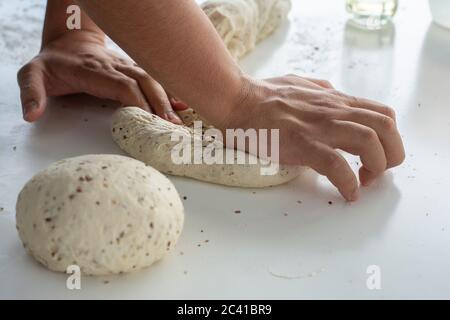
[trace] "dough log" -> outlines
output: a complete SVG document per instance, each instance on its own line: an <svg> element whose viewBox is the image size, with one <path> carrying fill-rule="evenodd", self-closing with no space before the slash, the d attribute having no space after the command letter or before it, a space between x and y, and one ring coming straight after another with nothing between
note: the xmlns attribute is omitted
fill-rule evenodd
<svg viewBox="0 0 450 320"><path fill-rule="evenodd" d="M262 166L254 156L238 151L235 151L253 159L259 164L253 164L249 161L244 164L174 164L171 157L171 151L179 142L171 140L171 133L176 132L193 140L198 138L190 127L177 125L167 121L136 107L126 107L116 111L113 116L111 129L113 140L126 152L133 157L146 163L160 171L168 174L188 177L203 181L230 186L259 188L283 184L297 177L303 168L296 166L280 166L279 172L274 175L261 175ZM180 113L181 118L190 123L197 119L192 109ZM212 143L219 148L223 148L223 143L206 139L199 142L205 147Z"/></svg>
<svg viewBox="0 0 450 320"><path fill-rule="evenodd" d="M231 54L235 59L239 59L254 49L257 43L263 40L273 33L286 18L291 8L291 0L211 0L203 3L202 8L218 32Z"/></svg>

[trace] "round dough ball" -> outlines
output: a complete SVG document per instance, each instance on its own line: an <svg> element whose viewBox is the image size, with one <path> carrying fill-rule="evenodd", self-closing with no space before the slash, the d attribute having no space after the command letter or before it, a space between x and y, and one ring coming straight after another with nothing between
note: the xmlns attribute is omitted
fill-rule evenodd
<svg viewBox="0 0 450 320"><path fill-rule="evenodd" d="M183 227L184 213L182 202L173 184L164 176L156 170L139 161L127 157L115 155L87 155L57 162L38 174L28 182L19 194L16 210L17 230L26 250L37 260L51 270L63 272L71 265L78 265L82 273L88 275L102 275L117 274L145 268L161 258L175 246Z"/></svg>

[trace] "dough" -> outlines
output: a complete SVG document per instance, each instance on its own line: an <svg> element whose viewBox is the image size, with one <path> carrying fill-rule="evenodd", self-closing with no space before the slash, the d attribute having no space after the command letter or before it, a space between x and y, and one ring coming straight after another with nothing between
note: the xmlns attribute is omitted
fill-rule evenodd
<svg viewBox="0 0 450 320"><path fill-rule="evenodd" d="M112 135L115 142L131 156L144 162L167 174L190 177L199 180L236 187L267 187L285 183L297 177L302 172L302 167L281 166L277 175L261 175L262 164L251 164L250 159L257 162L257 158L248 154L249 159L246 164L174 164L171 158L171 150L178 142L171 142L171 132L177 132L196 140L191 127L196 120L202 120L204 128L213 128L190 109L178 113L186 126L177 126L158 117L147 113L136 107L128 107L117 111L113 116L112 125ZM291 0L211 0L203 3L202 8L216 29L234 58L238 59L253 49L257 43L270 35L288 15L291 7ZM200 142L204 147L212 142L216 144L220 142L205 139ZM237 151L241 155L245 153Z"/></svg>
<svg viewBox="0 0 450 320"><path fill-rule="evenodd" d="M195 136L191 127L176 125L136 107L127 107L116 110L112 119L112 136L114 141L131 156L148 164L160 171L168 174L189 177L208 182L239 187L252 187L257 188L277 185L285 183L297 177L303 168L296 166L280 166L279 172L274 175L261 175L261 168L263 167L256 157L239 151L236 152L255 160L259 164L251 164L250 160L243 164L174 164L171 157L171 151L179 142L171 140L171 133L176 132L192 139L200 139L203 146L203 153L205 147L211 144L223 149L222 142ZM180 113L181 118L188 124L197 119L196 114L191 109Z"/></svg>
<svg viewBox="0 0 450 320"><path fill-rule="evenodd" d="M202 8L212 23L223 40L229 51L235 59L239 59L252 50L258 42L263 40L273 33L287 16L291 8L291 0L211 0L203 3Z"/></svg>
<svg viewBox="0 0 450 320"><path fill-rule="evenodd" d="M149 266L173 249L182 230L184 217L183 206L177 191L169 180L159 172L137 160L117 155L88 155L59 161L38 174L28 182L19 194L16 210L16 217L18 233L27 252L50 270L65 272L69 265L78 265L82 273L88 275L103 275L116 274L141 269Z"/></svg>

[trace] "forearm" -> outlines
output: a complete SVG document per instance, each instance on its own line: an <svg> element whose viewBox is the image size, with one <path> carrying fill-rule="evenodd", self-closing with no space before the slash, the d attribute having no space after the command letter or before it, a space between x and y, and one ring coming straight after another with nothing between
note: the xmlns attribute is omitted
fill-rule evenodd
<svg viewBox="0 0 450 320"><path fill-rule="evenodd" d="M74 0L48 0L47 3L46 13L43 32L42 41L43 46L54 40L67 32L78 32L78 30L69 30L67 26L67 20L69 16L67 12L67 7L78 3ZM87 31L98 40L103 41L105 36L101 29L95 24L85 12L81 11L80 23L81 31Z"/></svg>
<svg viewBox="0 0 450 320"><path fill-rule="evenodd" d="M95 22L141 66L168 90L190 105L195 107L202 116L216 124L220 123L240 97L243 87L244 78L240 69L229 54L226 48L207 17L193 0L167 0L163 1L155 0L99 0L95 1L85 0L78 1Z"/></svg>

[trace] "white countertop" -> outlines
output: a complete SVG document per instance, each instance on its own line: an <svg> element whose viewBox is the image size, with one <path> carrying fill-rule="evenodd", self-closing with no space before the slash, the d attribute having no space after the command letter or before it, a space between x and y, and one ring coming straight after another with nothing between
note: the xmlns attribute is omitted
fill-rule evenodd
<svg viewBox="0 0 450 320"><path fill-rule="evenodd" d="M408 158L402 166L387 173L375 185L364 189L360 201L352 204L345 203L327 181L310 171L289 185L258 191L228 188L177 178L171 178L182 196L187 196L185 228L175 251L163 261L144 271L118 277L82 278L82 290L66 290L66 275L47 271L25 254L15 229L14 219L16 197L22 187L37 171L62 158L91 153L121 153L110 138L108 127L112 108L102 108L103 102L86 97L54 100L45 117L33 126L22 121L16 77L17 68L38 50L44 1L0 1L0 208L0 271L0 298L149 298L276 298L450 298L450 165L450 32L431 23L426 0L402 1L394 26L381 32L369 33L356 30L346 24L344 1L328 0L293 0L294 8L288 23L242 62L244 69L259 77L293 73L329 79L342 91L379 100L395 107ZM369 290L366 285L367 267L375 264L381 269L381 290ZM357 159L350 158L355 168Z"/></svg>

